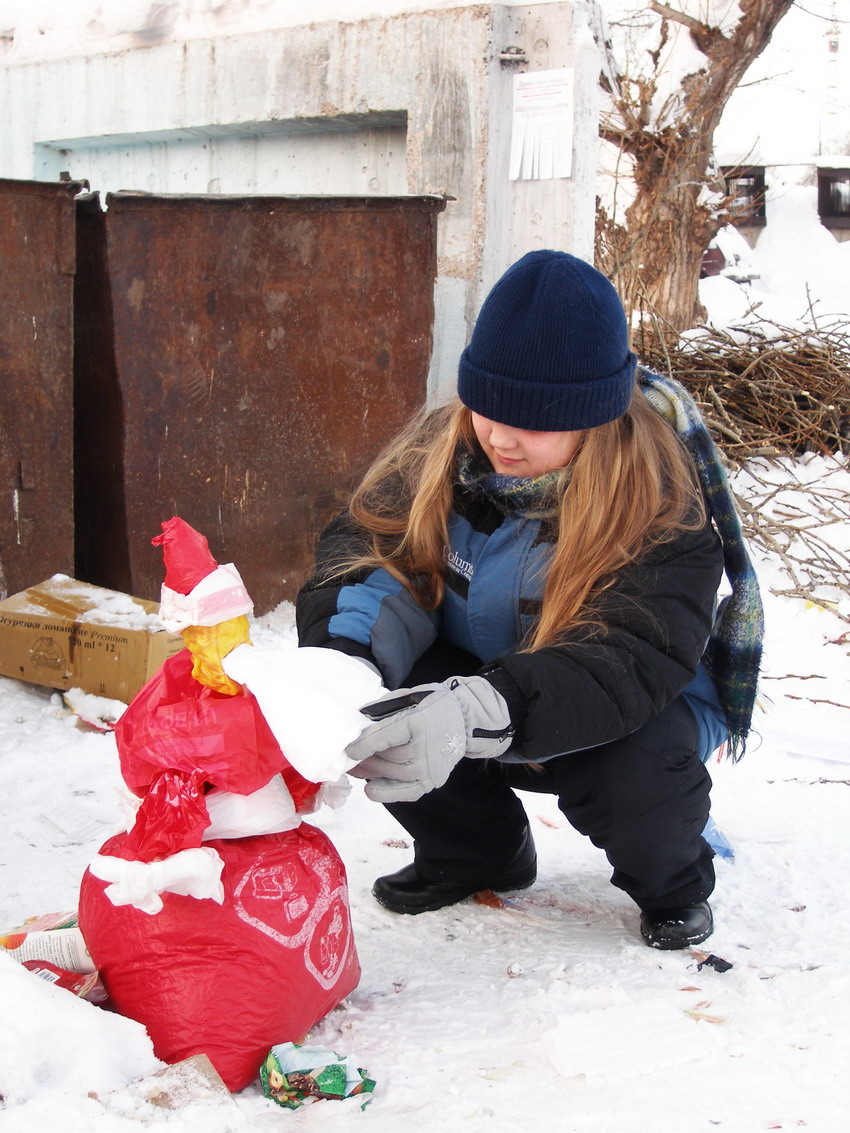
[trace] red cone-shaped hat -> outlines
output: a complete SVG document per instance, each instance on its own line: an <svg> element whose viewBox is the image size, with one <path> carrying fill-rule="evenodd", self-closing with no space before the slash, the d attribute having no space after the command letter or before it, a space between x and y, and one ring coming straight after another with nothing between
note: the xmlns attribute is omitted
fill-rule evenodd
<svg viewBox="0 0 850 1133"><path fill-rule="evenodd" d="M176 516L161 523L162 533L152 539L152 545L163 547L163 555L166 572L165 586L174 591L188 596L200 581L214 571L218 565L209 550L207 539L182 519Z"/></svg>

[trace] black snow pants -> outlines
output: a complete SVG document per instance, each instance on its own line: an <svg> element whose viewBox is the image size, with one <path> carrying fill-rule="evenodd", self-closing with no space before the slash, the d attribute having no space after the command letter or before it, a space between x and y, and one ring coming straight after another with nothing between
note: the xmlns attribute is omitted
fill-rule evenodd
<svg viewBox="0 0 850 1133"><path fill-rule="evenodd" d="M621 739L533 764L462 758L445 784L412 803L387 804L387 808L414 839L417 871L427 880L457 879L491 885L517 851L529 823L516 790L554 794L568 822L604 851L613 870L611 881L644 909L690 905L706 899L714 889L713 851L702 836L709 814L710 777L696 750L698 733L693 714L681 696L639 730ZM457 655L451 650L423 657L406 684L440 680L462 672Z"/></svg>

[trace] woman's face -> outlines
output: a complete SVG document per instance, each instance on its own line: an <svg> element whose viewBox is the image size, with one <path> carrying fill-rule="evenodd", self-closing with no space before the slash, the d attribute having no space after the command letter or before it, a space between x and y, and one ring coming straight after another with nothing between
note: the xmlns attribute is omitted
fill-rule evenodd
<svg viewBox="0 0 850 1133"><path fill-rule="evenodd" d="M472 412L472 422L476 437L494 469L498 473L522 477L536 476L562 468L569 464L578 448L583 435L582 431L565 431L557 432L524 430L500 424Z"/></svg>

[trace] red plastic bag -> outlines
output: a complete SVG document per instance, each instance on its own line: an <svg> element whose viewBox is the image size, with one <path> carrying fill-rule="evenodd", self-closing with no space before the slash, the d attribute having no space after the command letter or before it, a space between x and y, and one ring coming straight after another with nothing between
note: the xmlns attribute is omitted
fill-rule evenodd
<svg viewBox="0 0 850 1133"><path fill-rule="evenodd" d="M139 692L116 725L115 733L120 757L121 774L128 787L137 795L144 795L162 770L189 772L202 769L206 781L217 787L246 794L259 788L284 766L281 750L254 698L248 693L234 697L218 693L195 680L191 674L193 659L189 650L183 650L167 660Z"/></svg>
<svg viewBox="0 0 850 1133"><path fill-rule="evenodd" d="M254 1079L273 1044L303 1039L308 1030L358 985L360 969L352 934L345 870L333 845L321 831L303 822L297 829L280 834L208 842L223 858L224 903L164 893L162 910L153 917L131 906L114 906L104 894L105 884L86 871L80 890L79 924L115 1010L142 1023L150 1033L156 1055L169 1064L202 1052L207 1055L231 1091L242 1089ZM123 857L124 834L104 844L101 854Z"/></svg>
<svg viewBox="0 0 850 1133"><path fill-rule="evenodd" d="M115 856L147 861L198 846L209 819L203 797L206 784L239 794L249 794L265 785L276 773L282 773L297 810L302 810L320 787L307 781L288 764L252 693L230 696L213 691L192 677L193 657L187 649L168 659L136 696L115 727L122 776L129 789L144 799L131 835Z"/></svg>

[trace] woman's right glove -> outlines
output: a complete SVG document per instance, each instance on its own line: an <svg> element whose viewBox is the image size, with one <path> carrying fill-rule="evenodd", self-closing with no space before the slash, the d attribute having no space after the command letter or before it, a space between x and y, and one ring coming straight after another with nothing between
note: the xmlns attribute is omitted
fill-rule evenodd
<svg viewBox="0 0 850 1133"><path fill-rule="evenodd" d="M347 745L346 754L357 763L348 773L367 780L365 792L370 799L384 803L413 801L445 783L455 765L465 756L476 758L494 758L508 750L514 731L505 700L492 684L483 677L452 677L444 682L398 690L386 698L363 707L360 711L376 721L366 727L359 738Z"/></svg>

